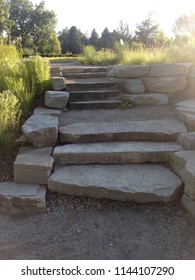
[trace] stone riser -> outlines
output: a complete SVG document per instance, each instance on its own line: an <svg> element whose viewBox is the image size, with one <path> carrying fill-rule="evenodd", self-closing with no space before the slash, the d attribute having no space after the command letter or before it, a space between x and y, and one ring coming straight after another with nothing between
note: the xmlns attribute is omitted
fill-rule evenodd
<svg viewBox="0 0 195 280"><path fill-rule="evenodd" d="M107 67L95 66L75 66L71 67L67 67L63 68L62 66L61 71L64 76L66 76L67 74L74 73L94 73L105 72L107 71Z"/></svg>
<svg viewBox="0 0 195 280"><path fill-rule="evenodd" d="M70 92L75 91L82 91L97 90L110 89L110 90L114 89L118 89L117 84L114 82L96 82L94 82L89 83L66 83L66 91Z"/></svg>
<svg viewBox="0 0 195 280"><path fill-rule="evenodd" d="M115 109L120 107L121 103L121 102L119 99L118 101L114 100L115 101L109 100L111 101L103 100L97 100L95 101L86 101L70 102L70 107L71 109L80 110L86 110L103 109Z"/></svg>
<svg viewBox="0 0 195 280"><path fill-rule="evenodd" d="M84 101L93 100L105 100L112 97L117 97L121 95L121 91L119 90L108 90L106 91L100 90L98 91L85 91L81 92L81 91L72 92L71 91L69 100L72 101L81 101L86 100Z"/></svg>
<svg viewBox="0 0 195 280"><path fill-rule="evenodd" d="M83 79L98 78L106 78L106 72L93 72L91 73L64 73L64 77L67 78L72 78Z"/></svg>

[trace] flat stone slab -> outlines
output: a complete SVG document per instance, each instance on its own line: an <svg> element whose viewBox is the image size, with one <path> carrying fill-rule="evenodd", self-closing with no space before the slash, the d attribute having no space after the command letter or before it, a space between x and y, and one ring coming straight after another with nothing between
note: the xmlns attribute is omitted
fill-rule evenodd
<svg viewBox="0 0 195 280"><path fill-rule="evenodd" d="M181 152L177 152L170 155L170 164L176 173L177 174L180 176L185 184L185 188L184 189L185 193L189 196L190 199L195 200L195 151L179 151Z"/></svg>
<svg viewBox="0 0 195 280"><path fill-rule="evenodd" d="M181 101L175 104L175 106L180 107L189 108L193 108L195 111L195 99L189 99L191 100L187 100Z"/></svg>
<svg viewBox="0 0 195 280"><path fill-rule="evenodd" d="M59 128L60 135L60 139L61 143L80 143L101 142L124 141L171 141L175 141L179 133L186 132L185 126L180 122L176 120L167 119L165 120L158 120L136 121L113 122L91 123L78 123L65 126Z"/></svg>
<svg viewBox="0 0 195 280"><path fill-rule="evenodd" d="M190 150L195 150L195 132L186 132L188 133L183 133L179 134L179 136L177 138L177 142L182 145L185 149Z"/></svg>
<svg viewBox="0 0 195 280"><path fill-rule="evenodd" d="M22 130L24 135L29 142L33 144L33 146L37 148L54 146L56 142L58 133L58 118L53 116L43 115L32 115L25 123L22 127Z"/></svg>
<svg viewBox="0 0 195 280"><path fill-rule="evenodd" d="M180 76L187 76L190 68L193 65L190 63L178 63L174 64L161 64L151 65L150 68L150 76L153 77L158 77Z"/></svg>
<svg viewBox="0 0 195 280"><path fill-rule="evenodd" d="M88 164L95 163L108 164L115 163L119 164L130 163L156 162L167 161L170 153L182 150L181 149L181 146L174 142L112 142L107 143L98 143L76 144L68 144L70 145L59 146L54 149L53 156L55 160L55 164L59 165L72 164Z"/></svg>
<svg viewBox="0 0 195 280"><path fill-rule="evenodd" d="M167 95L166 94L152 93L146 93L142 94L130 94L126 95L129 99L133 101L136 105L168 105L169 103L169 99Z"/></svg>
<svg viewBox="0 0 195 280"><path fill-rule="evenodd" d="M48 91L45 93L44 102L46 107L56 109L65 109L69 98L69 92L63 91Z"/></svg>
<svg viewBox="0 0 195 280"><path fill-rule="evenodd" d="M27 212L33 212L31 211L40 212L44 210L45 210L46 206L45 198L46 194L46 188L42 187L38 185L28 184L22 184L11 182L3 182L1 183L0 184L0 212L8 213Z"/></svg>
<svg viewBox="0 0 195 280"><path fill-rule="evenodd" d="M113 65L115 66L110 66L108 69L108 73L106 74L110 77L123 78L136 78L145 77L149 75L149 70L150 66L144 65Z"/></svg>
<svg viewBox="0 0 195 280"><path fill-rule="evenodd" d="M39 108L35 108L33 112L33 115L45 115L56 116L60 116L62 112L62 110L56 109L51 109L43 107L37 107Z"/></svg>
<svg viewBox="0 0 195 280"><path fill-rule="evenodd" d="M14 163L14 178L15 182L22 183L42 184L45 185L47 184L47 181L51 173L54 161L53 157L51 156L52 152L52 147L43 148L39 149L36 149L32 147L24 147L20 149L18 154Z"/></svg>
<svg viewBox="0 0 195 280"><path fill-rule="evenodd" d="M48 181L48 187L50 191L68 195L85 196L99 198L104 198L116 200L135 202L141 203L162 201L164 202L168 202L179 198L183 189L181 180L169 170L161 165L153 164L132 164L130 165L79 165L62 167L54 172Z"/></svg>

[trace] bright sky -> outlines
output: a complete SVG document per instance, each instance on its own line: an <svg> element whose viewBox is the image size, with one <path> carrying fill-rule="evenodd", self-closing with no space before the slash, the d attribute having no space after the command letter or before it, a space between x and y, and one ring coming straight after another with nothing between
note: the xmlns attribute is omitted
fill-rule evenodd
<svg viewBox="0 0 195 280"><path fill-rule="evenodd" d="M147 14L150 12L154 12L153 18L161 27L168 36L171 36L171 31L175 20L181 15L185 13L189 14L191 11L195 11L195 0L132 0L83 0L45 0L46 9L55 11L58 19L57 31L60 31L66 27L77 26L84 33L88 32L89 36L93 27L100 34L106 26L111 31L117 27L121 19L129 24L130 30L135 30L136 25L146 18ZM41 0L30 0L35 4L41 2Z"/></svg>

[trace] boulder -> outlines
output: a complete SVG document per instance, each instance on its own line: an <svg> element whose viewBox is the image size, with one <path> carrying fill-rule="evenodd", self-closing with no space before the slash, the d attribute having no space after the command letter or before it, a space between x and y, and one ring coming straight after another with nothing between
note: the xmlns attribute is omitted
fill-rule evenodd
<svg viewBox="0 0 195 280"><path fill-rule="evenodd" d="M150 70L149 76L152 77L161 77L178 76L187 76L190 68L193 65L190 63L179 63L175 64L163 64L151 65Z"/></svg>
<svg viewBox="0 0 195 280"><path fill-rule="evenodd" d="M134 78L147 77L149 73L149 70L150 66L140 65L117 65L110 68L107 74L109 77L126 78Z"/></svg>
<svg viewBox="0 0 195 280"><path fill-rule="evenodd" d="M179 92L184 90L186 86L187 80L185 76L171 76L173 77L168 77L150 78L143 78L142 80L147 92L166 93L172 93Z"/></svg>
<svg viewBox="0 0 195 280"><path fill-rule="evenodd" d="M52 86L54 91L58 91L63 90L66 88L65 78L63 77L52 77Z"/></svg>
<svg viewBox="0 0 195 280"><path fill-rule="evenodd" d="M139 79L119 79L119 89L124 92L137 94L140 93L144 93L145 89L143 82Z"/></svg>
<svg viewBox="0 0 195 280"><path fill-rule="evenodd" d="M58 118L53 116L43 115L33 115L23 124L22 129L24 135L30 144L31 143L36 148L47 147L54 146L56 142L58 134Z"/></svg>
<svg viewBox="0 0 195 280"><path fill-rule="evenodd" d="M46 193L46 188L38 185L30 184L22 184L11 182L1 182L0 185L0 212L7 213L29 212L32 213L32 211L39 212L40 212L46 209L46 203L45 199Z"/></svg>
<svg viewBox="0 0 195 280"><path fill-rule="evenodd" d="M65 109L66 106L69 98L69 92L63 91L47 91L45 94L44 102L46 107L56 109Z"/></svg>
<svg viewBox="0 0 195 280"><path fill-rule="evenodd" d="M169 99L166 94L152 93L146 93L142 94L130 94L126 95L127 97L128 98L133 101L135 105L168 105L169 103Z"/></svg>
<svg viewBox="0 0 195 280"><path fill-rule="evenodd" d="M15 182L22 183L41 184L46 185L52 170L54 160L52 156L51 155L52 151L52 147L43 148L39 149L36 149L32 147L25 147L20 149L18 154L14 163L14 178Z"/></svg>

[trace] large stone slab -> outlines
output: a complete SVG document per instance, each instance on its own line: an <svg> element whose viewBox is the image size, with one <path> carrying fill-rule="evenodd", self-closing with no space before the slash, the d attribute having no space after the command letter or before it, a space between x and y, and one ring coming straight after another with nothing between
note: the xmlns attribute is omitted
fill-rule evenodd
<svg viewBox="0 0 195 280"><path fill-rule="evenodd" d="M12 182L1 182L0 185L0 212L9 213L26 212L30 212L34 211L39 212L45 210L46 206L45 198L46 194L46 188L31 184L20 184Z"/></svg>
<svg viewBox="0 0 195 280"><path fill-rule="evenodd" d="M144 93L145 89L145 88L142 81L139 79L119 79L119 88L124 92L137 94L135 93Z"/></svg>
<svg viewBox="0 0 195 280"><path fill-rule="evenodd" d="M170 77L166 77L150 78L143 78L142 80L146 89L147 92L166 93L172 93L179 92L184 90L186 86L187 80L185 76L174 76Z"/></svg>
<svg viewBox="0 0 195 280"><path fill-rule="evenodd" d="M69 98L69 92L63 91L47 91L45 94L44 102L46 107L56 109L65 109L66 106Z"/></svg>
<svg viewBox="0 0 195 280"><path fill-rule="evenodd" d="M186 132L188 133L183 133L179 134L179 136L177 138L177 142L182 145L185 149L190 150L195 150L195 132Z"/></svg>
<svg viewBox="0 0 195 280"><path fill-rule="evenodd" d="M52 77L52 87L54 91L58 91L63 90L66 88L66 84L65 79L64 77Z"/></svg>
<svg viewBox="0 0 195 280"><path fill-rule="evenodd" d="M185 184L185 193L191 198L189 199L195 200L195 151L179 151L181 152L177 152L170 155L170 164L176 173L177 174L180 176Z"/></svg>
<svg viewBox="0 0 195 280"><path fill-rule="evenodd" d="M38 148L45 147L54 146L56 142L58 133L58 118L53 116L41 115L32 115L25 123L22 127L22 130L24 135L29 142L30 143L32 143L34 147Z"/></svg>
<svg viewBox="0 0 195 280"><path fill-rule="evenodd" d="M180 122L176 120L167 119L165 120L157 120L135 121L112 122L92 123L78 123L65 126L59 128L60 135L60 139L61 143L88 143L97 142L136 141L171 141L175 141L179 133L186 132L185 126Z"/></svg>
<svg viewBox="0 0 195 280"><path fill-rule="evenodd" d="M166 94L154 93L145 93L143 94L130 94L126 95L128 98L134 102L134 104L139 105L168 105L169 103L169 99L167 95Z"/></svg>
<svg viewBox="0 0 195 280"><path fill-rule="evenodd" d="M180 197L182 190L182 183L180 179L165 167L154 164L134 164L129 165L80 165L63 167L53 173L48 182L48 187L50 191L57 192L68 195L85 196L99 198L103 198L126 201L142 203L158 201L168 202Z"/></svg>
<svg viewBox="0 0 195 280"><path fill-rule="evenodd" d="M138 163L149 162L158 162L167 161L170 153L182 150L181 149L181 146L174 142L110 142L106 143L98 143L76 144L72 144L61 146L59 146L54 149L53 156L57 165L74 164L89 164L93 163L110 164Z"/></svg>
<svg viewBox="0 0 195 280"><path fill-rule="evenodd" d="M149 76L152 77L161 77L178 76L187 76L189 72L190 68L193 65L190 63L178 63L176 64L161 64L151 65L150 70Z"/></svg>
<svg viewBox="0 0 195 280"><path fill-rule="evenodd" d="M136 78L145 77L149 75L149 70L150 66L142 65L116 65L111 67L110 67L107 74L109 77L124 78Z"/></svg>
<svg viewBox="0 0 195 280"><path fill-rule="evenodd" d="M14 178L15 182L22 183L42 184L46 185L52 170L54 160L52 156L51 155L52 151L52 147L37 149L30 147L24 147L20 149L18 154L14 163Z"/></svg>

